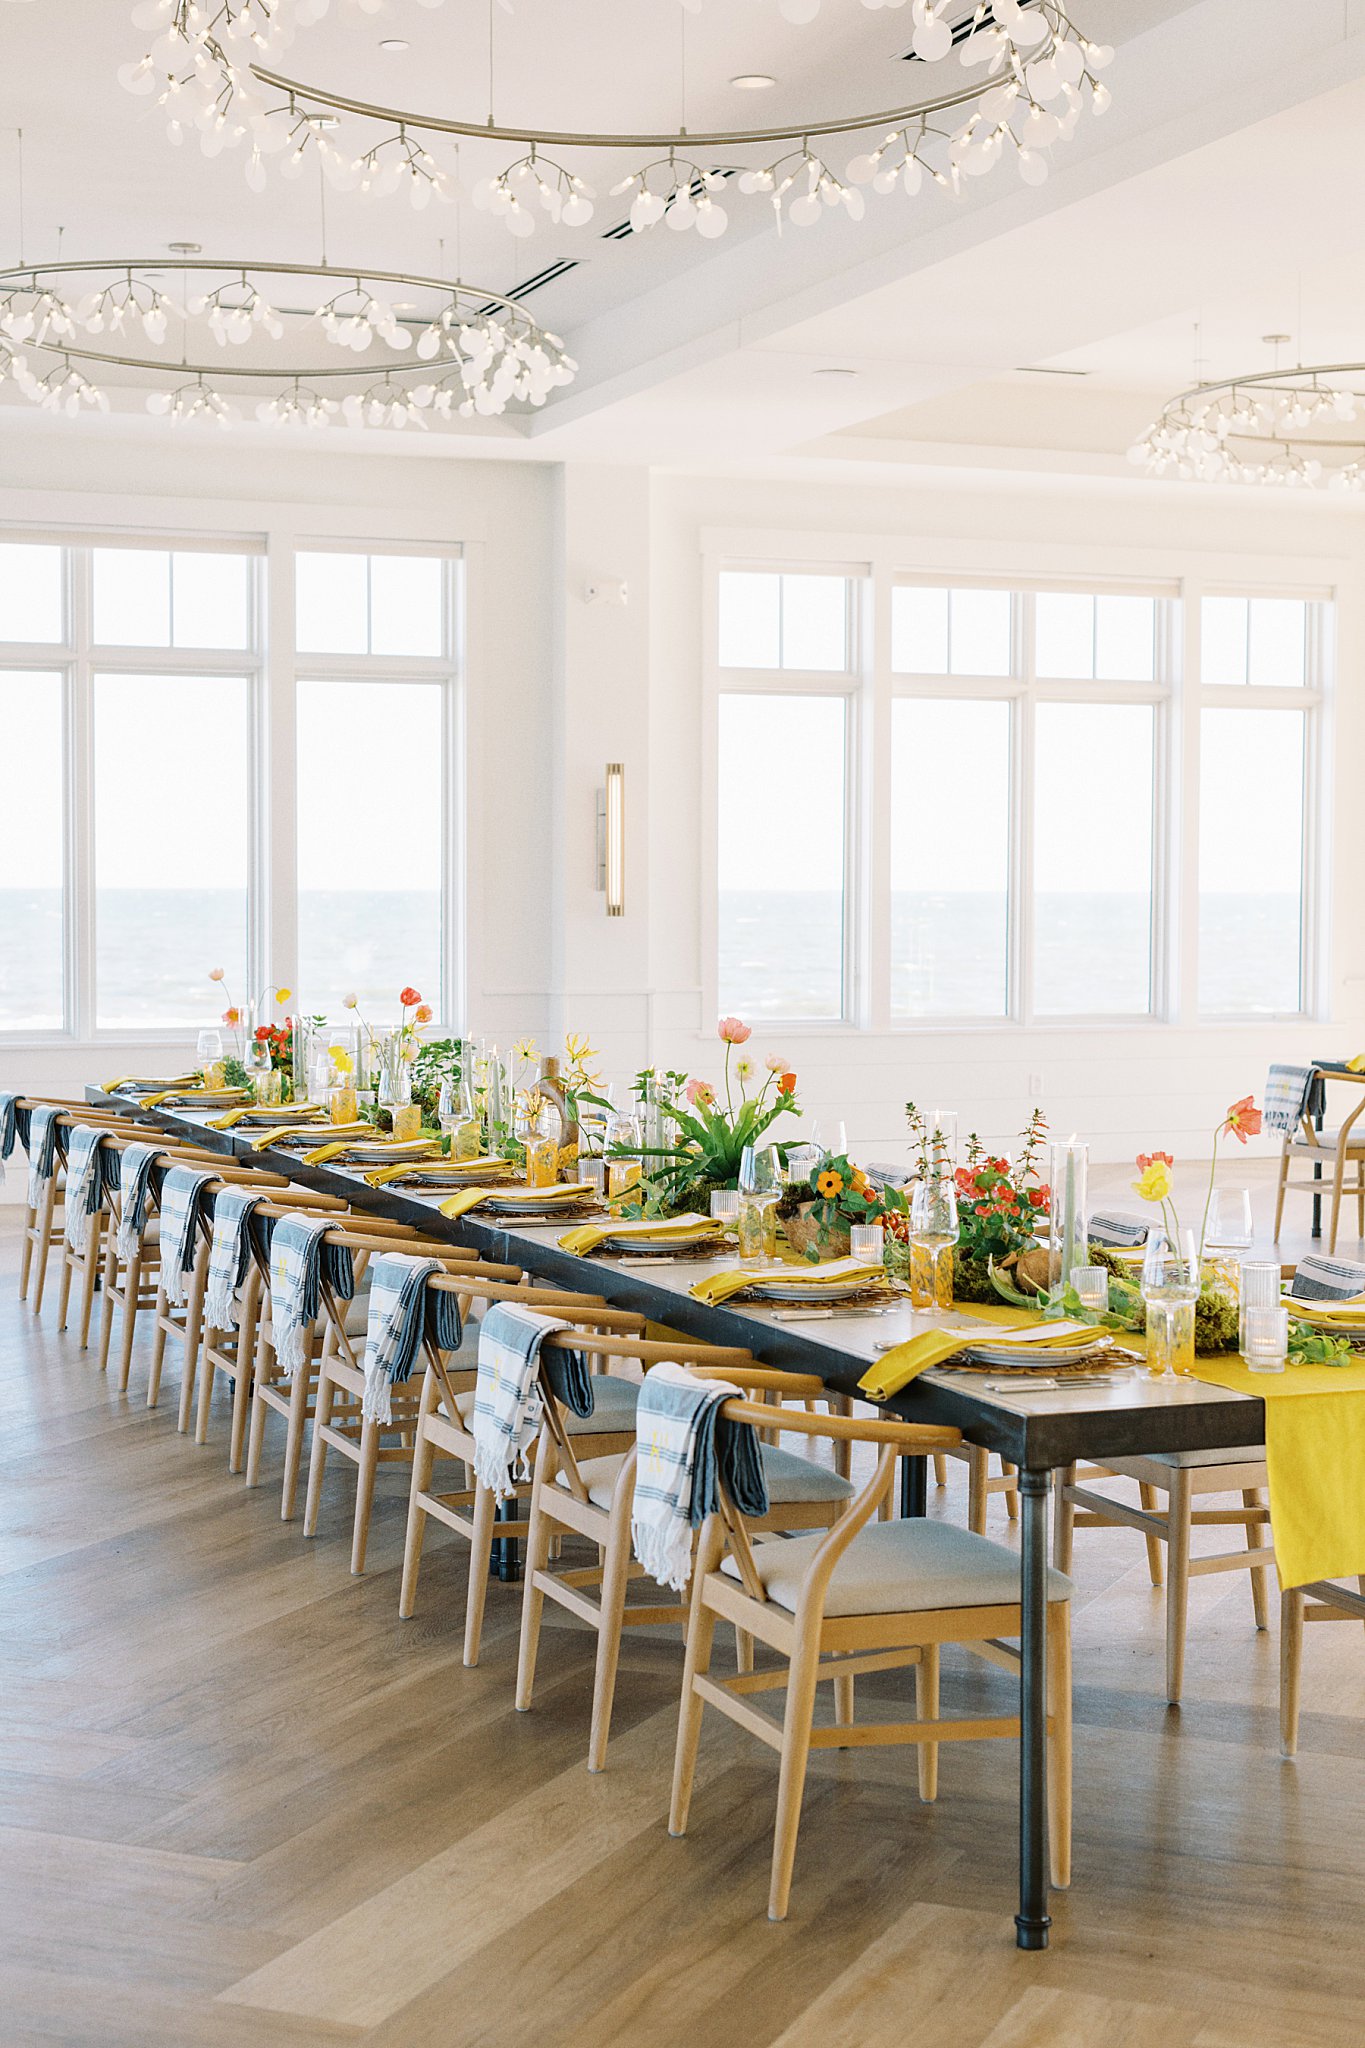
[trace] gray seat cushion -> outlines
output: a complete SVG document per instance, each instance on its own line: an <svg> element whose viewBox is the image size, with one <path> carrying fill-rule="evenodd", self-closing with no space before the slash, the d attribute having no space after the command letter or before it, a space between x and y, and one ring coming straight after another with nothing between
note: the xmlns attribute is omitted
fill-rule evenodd
<svg viewBox="0 0 1365 2048"><path fill-rule="evenodd" d="M763 1445L763 1460L770 1501L773 1506L838 1502L852 1497L855 1490L850 1482L810 1460L769 1445ZM582 1461L579 1468L593 1505L610 1509L617 1477L624 1461L624 1454ZM556 1474L557 1483L567 1488L567 1478L562 1471Z"/></svg>
<svg viewBox="0 0 1365 2048"><path fill-rule="evenodd" d="M1020 1597L1020 1563L1014 1551L949 1523L914 1518L867 1525L836 1565L825 1602L825 1615L834 1617L1018 1604ZM769 1599L794 1613L803 1581L825 1532L757 1543L753 1554ZM1052 1568L1047 1575L1049 1600L1069 1599L1072 1581ZM721 1569L731 1577L740 1578L738 1564L727 1554Z"/></svg>
<svg viewBox="0 0 1365 2048"><path fill-rule="evenodd" d="M591 1381L594 1397L594 1411L589 1417L580 1417L565 1411L569 1435L633 1432L639 1393L639 1383L609 1374L596 1374ZM470 1388L456 1394L458 1419L467 1424L473 1414L476 1389Z"/></svg>
<svg viewBox="0 0 1365 2048"><path fill-rule="evenodd" d="M1208 1450L1151 1452L1131 1461L1122 1459L1102 1461L1104 1470L1125 1476L1138 1476L1136 1467L1142 1464L1157 1465L1173 1469L1201 1469L1209 1467L1254 1464L1264 1465L1266 1454L1264 1445L1246 1447Z"/></svg>
<svg viewBox="0 0 1365 2048"><path fill-rule="evenodd" d="M1338 1146L1340 1133L1338 1128L1324 1128L1316 1137L1315 1141L1308 1138L1299 1125L1291 1141L1291 1149L1309 1152L1320 1150L1328 1154L1334 1154ZM1347 1132L1346 1149L1348 1156L1365 1152L1365 1117L1361 1117Z"/></svg>

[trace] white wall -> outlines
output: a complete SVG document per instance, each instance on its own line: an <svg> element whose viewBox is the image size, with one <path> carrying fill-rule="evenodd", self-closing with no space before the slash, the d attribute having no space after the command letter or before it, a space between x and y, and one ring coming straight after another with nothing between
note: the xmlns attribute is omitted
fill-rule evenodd
<svg viewBox="0 0 1365 2048"><path fill-rule="evenodd" d="M1025 550L1078 571L1196 574L1201 563L1235 560L1302 582L1305 564L1331 561L1340 604L1339 697L1335 713L1332 969L1325 1021L1311 1026L1157 1024L1118 1030L989 1028L885 1034L794 1026L756 1037L757 1050L783 1050L797 1068L809 1111L848 1118L850 1141L871 1157L899 1157L905 1098L956 1104L965 1122L1000 1140L1018 1128L1031 1105L1030 1075L1042 1074L1041 1102L1056 1125L1090 1134L1098 1157L1124 1158L1144 1143L1198 1154L1216 1117L1234 1096L1261 1087L1268 1061L1365 1047L1365 831L1351 767L1365 754L1365 591L1357 516L1327 500L1158 490L1138 483L1000 485L940 472L922 482L692 476L630 468L366 454L302 443L89 434L0 419L0 522L352 534L461 541L469 558L469 1025L499 1039L585 1030L620 1079L650 1059L713 1074L720 1068L713 1019L702 1012L702 547L706 529L725 528L807 545L826 533L892 538L981 564ZM592 872L595 793L609 758L627 766L627 915L609 922ZM0 1046L0 1085L71 1093L110 1066L110 1049ZM585 584L604 576L628 582L627 606L587 605ZM141 1065L147 1049L123 1045L113 1065Z"/></svg>

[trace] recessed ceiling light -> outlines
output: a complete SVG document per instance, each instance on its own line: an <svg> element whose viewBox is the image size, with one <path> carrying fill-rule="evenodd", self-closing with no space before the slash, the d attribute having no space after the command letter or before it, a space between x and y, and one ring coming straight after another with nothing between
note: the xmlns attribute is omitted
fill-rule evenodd
<svg viewBox="0 0 1365 2048"><path fill-rule="evenodd" d="M829 366L816 369L813 374L818 376L838 378L856 378L860 373L856 368L844 366Z"/></svg>
<svg viewBox="0 0 1365 2048"><path fill-rule="evenodd" d="M774 77L766 74L740 74L731 78L730 83L737 89L748 91L760 91L774 87L777 82Z"/></svg>
<svg viewBox="0 0 1365 2048"><path fill-rule="evenodd" d="M202 246L199 242L177 241L167 245L170 252L177 255L190 256L202 253Z"/></svg>
<svg viewBox="0 0 1365 2048"><path fill-rule="evenodd" d="M410 47L410 42L401 38L391 37L382 39L379 44L380 49L392 53L399 53L407 51Z"/></svg>

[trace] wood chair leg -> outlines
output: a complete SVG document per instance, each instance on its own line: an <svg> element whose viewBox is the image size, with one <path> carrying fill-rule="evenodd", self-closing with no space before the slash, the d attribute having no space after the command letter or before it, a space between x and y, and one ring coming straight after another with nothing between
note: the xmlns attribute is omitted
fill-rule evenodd
<svg viewBox="0 0 1365 2048"><path fill-rule="evenodd" d="M787 1915L807 1768L818 1675L818 1635L814 1632L797 1644L789 1669L783 1728L768 1911L770 1921L783 1921Z"/></svg>
<svg viewBox="0 0 1365 2048"><path fill-rule="evenodd" d="M947 1473L948 1463L946 1454L940 1453L933 1453L933 1467L935 1482L938 1488L944 1488L947 1484Z"/></svg>
<svg viewBox="0 0 1365 2048"><path fill-rule="evenodd" d="M751 1674L754 1670L754 1638L750 1632L735 1628L735 1654L737 1675Z"/></svg>
<svg viewBox="0 0 1365 2048"><path fill-rule="evenodd" d="M717 1517L704 1528L694 1565L691 1602L686 1639L679 1726L668 1824L671 1837L682 1837L686 1832L696 1766L704 1702L692 1683L696 1676L709 1673L716 1622L715 1613L706 1604L702 1595L706 1576L718 1566L724 1543L723 1530Z"/></svg>
<svg viewBox="0 0 1365 2048"><path fill-rule="evenodd" d="M1280 1671L1280 1726L1282 1755L1288 1760L1297 1754L1299 1720L1303 1629L1305 1599L1301 1589L1296 1588L1283 1592L1281 1599Z"/></svg>
<svg viewBox="0 0 1365 2048"><path fill-rule="evenodd" d="M402 1619L410 1619L415 1609L415 1601L422 1549L428 1516L418 1497L431 1489L435 1460L435 1451L422 1425L426 1409L426 1398L424 1390L423 1418L419 1420L418 1434L413 1463L398 1612ZM528 1561L525 1583L527 1597L530 1591L530 1566Z"/></svg>
<svg viewBox="0 0 1365 2048"><path fill-rule="evenodd" d="M530 1509L519 1638L515 1704L518 1711L527 1711L531 1708L545 1596L535 1582L536 1574L548 1570L552 1546L553 1526L543 1509L546 1487L553 1482L547 1468L554 1460L554 1444L544 1439L537 1457ZM600 1680L597 1672L594 1679L594 1732L597 1725L597 1698ZM589 1769L594 1768L590 1736ZM607 1719L609 1725L611 1704L608 1698ZM601 1646L599 1637L598 1663L600 1668Z"/></svg>
<svg viewBox="0 0 1365 2048"><path fill-rule="evenodd" d="M491 1560L491 1549L497 1502L491 1489L476 1481L468 1583L463 1661L466 1666L473 1667L478 1663Z"/></svg>
<svg viewBox="0 0 1365 2048"><path fill-rule="evenodd" d="M361 1427L360 1451L357 1469L357 1490L353 1528L351 1575L363 1575L372 1513L381 1438L379 1424L365 1420Z"/></svg>
<svg viewBox="0 0 1365 2048"><path fill-rule="evenodd" d="M60 1333L66 1331L73 1270L72 1259L67 1241L64 1236L59 1243L60 1272L57 1328Z"/></svg>
<svg viewBox="0 0 1365 2048"><path fill-rule="evenodd" d="M292 1521L296 1511L298 1480L305 1437L308 1398L316 1384L311 1371L297 1376L292 1386L286 1425L286 1435L281 1502L281 1520Z"/></svg>
<svg viewBox="0 0 1365 2048"><path fill-rule="evenodd" d="M33 1277L32 1310L35 1316L40 1313L45 1289L47 1270L53 1235L53 1221L56 1203L56 1173L48 1177L41 1210L36 1223L38 1234L36 1241L36 1272Z"/></svg>
<svg viewBox="0 0 1365 2048"><path fill-rule="evenodd" d="M940 1681L940 1651L938 1643L922 1645L915 1673L915 1698L917 1719L936 1720L939 1715ZM918 1783L920 1800L930 1804L937 1798L939 1746L936 1742L923 1742L918 1745Z"/></svg>
<svg viewBox="0 0 1365 2048"><path fill-rule="evenodd" d="M1166 1671L1168 1704L1179 1705L1182 1693L1188 1605L1192 1494L1191 1473L1187 1470L1172 1470L1168 1501L1168 1574L1166 1626Z"/></svg>
<svg viewBox="0 0 1365 2048"><path fill-rule="evenodd" d="M629 1515L620 1513L614 1518L607 1545L601 1589L588 1767L591 1772L604 1771L613 1708L626 1601L631 1550Z"/></svg>
<svg viewBox="0 0 1365 2048"><path fill-rule="evenodd" d="M1070 1602L1050 1602L1048 1621L1047 1672L1048 1715L1050 1719L1048 1785L1049 1833L1052 1885L1060 1890L1069 1887L1071 1872L1072 1798L1072 1683Z"/></svg>
<svg viewBox="0 0 1365 2048"><path fill-rule="evenodd" d="M988 1455L985 1450L973 1445L967 1445L969 1487L968 1510L968 1527L974 1533L984 1536L986 1528L986 1482L988 1471Z"/></svg>
<svg viewBox="0 0 1365 2048"><path fill-rule="evenodd" d="M1260 1568L1250 1571L1255 1622L1257 1630L1264 1633L1268 1628L1266 1573ZM1266 1534L1264 1526L1247 1522L1246 1542L1249 1552L1265 1548ZM1257 1489L1244 1490L1242 1496L1244 1509L1251 1510L1265 1507L1261 1494Z"/></svg>
<svg viewBox="0 0 1365 2048"><path fill-rule="evenodd" d="M1069 1499L1067 1489L1075 1484L1076 1467L1074 1463L1057 1469L1054 1490L1054 1517L1053 1544L1055 1569L1064 1572L1070 1572L1074 1542L1074 1503Z"/></svg>
<svg viewBox="0 0 1365 2048"><path fill-rule="evenodd" d="M32 1234L37 1224L37 1209L26 1204L25 1208L18 1299L23 1302L27 1295L34 1250L34 1239Z"/></svg>
<svg viewBox="0 0 1365 2048"><path fill-rule="evenodd" d="M203 1304L206 1290L209 1246L206 1242L200 1246L193 1270L188 1298L183 1350L181 1387L177 1411L177 1432L185 1435L193 1410L193 1400L198 1370L199 1355L203 1339Z"/></svg>
<svg viewBox="0 0 1365 2048"><path fill-rule="evenodd" d="M117 1254L115 1230L111 1227L106 1235L102 1277L102 1296L98 1350L98 1367L101 1372L106 1372L112 1339L114 1300L114 1291L117 1284Z"/></svg>
<svg viewBox="0 0 1365 2048"><path fill-rule="evenodd" d="M93 1309L96 1278L100 1271L102 1262L105 1216L103 1211L97 1211L91 1220L91 1233L85 1259L80 1310L80 1349L88 1349Z"/></svg>
<svg viewBox="0 0 1365 2048"><path fill-rule="evenodd" d="M259 1473L268 1407L261 1395L260 1385L253 1376L253 1387L250 1409L244 1479L247 1489L253 1489L259 1484ZM206 1351L206 1370L212 1370L207 1365Z"/></svg>
<svg viewBox="0 0 1365 2048"><path fill-rule="evenodd" d="M233 1385L228 1469L231 1474L239 1474L242 1470L244 1446L254 1381L254 1347L247 1347L247 1366L239 1366Z"/></svg>
<svg viewBox="0 0 1365 2048"><path fill-rule="evenodd" d="M1019 1510L1018 1505L1018 1492L1016 1486L1009 1486L1005 1494L1007 1515L1010 1522L1017 1522ZM1017 1469L1002 1458L1001 1463L1002 1474L1007 1478L1013 1478Z"/></svg>
<svg viewBox="0 0 1365 2048"><path fill-rule="evenodd" d="M315 1535L328 1448L322 1432L330 1424L334 1400L334 1386L325 1365L320 1369L315 1412L315 1419L305 1503L303 1533L308 1539Z"/></svg>
<svg viewBox="0 0 1365 2048"><path fill-rule="evenodd" d="M1344 1154L1338 1147L1333 1176L1329 1235L1328 1256L1335 1256L1338 1236L1340 1214L1344 1185L1344 1178L1346 1159Z"/></svg>
<svg viewBox="0 0 1365 2048"><path fill-rule="evenodd" d="M140 1249L136 1247L126 1269L124 1285L123 1320L121 1335L118 1391L122 1394L128 1390L141 1284L142 1261Z"/></svg>
<svg viewBox="0 0 1365 2048"><path fill-rule="evenodd" d="M1157 1535L1147 1534L1144 1539L1146 1547L1150 1580L1153 1587L1158 1589L1162 1586L1164 1575L1161 1540ZM1157 1496L1155 1487L1142 1481L1139 1485L1140 1504L1144 1511L1155 1514L1157 1510Z"/></svg>

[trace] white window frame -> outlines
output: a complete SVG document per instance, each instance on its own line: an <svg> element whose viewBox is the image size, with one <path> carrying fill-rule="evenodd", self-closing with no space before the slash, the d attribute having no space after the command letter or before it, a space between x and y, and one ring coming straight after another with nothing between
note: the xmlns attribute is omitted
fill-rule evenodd
<svg viewBox="0 0 1365 2048"><path fill-rule="evenodd" d="M846 916L845 1016L841 1019L771 1019L787 1032L815 1034L854 1029L897 1037L968 1033L1153 1032L1172 1027L1214 1029L1322 1019L1328 1014L1330 913L1331 753L1340 591L1349 566L1337 557L1307 556L1248 576L1246 559L1211 550L977 542L836 532L707 528L701 534L702 626L701 861L702 1015L718 1014L717 849L717 703L722 690L838 693L841 682L857 703L857 772L850 780ZM1015 707L1011 837L1010 1010L1000 1018L892 1017L890 1005L890 709L897 696L1009 699ZM1032 1004L1032 900L1030 867L1033 720L1039 701L1149 702L1154 706L1152 1000L1148 1013L1036 1015ZM1267 708L1286 706L1306 712L1301 1009L1283 1016L1200 1014L1198 990L1199 724L1204 705L1229 702ZM849 676L721 668L718 647L718 575L731 570L860 575L859 635ZM971 584L1014 591L1012 675L1006 678L909 677L891 670L891 592L898 581L949 588ZM1040 681L1033 672L1032 600L1043 589L1155 595L1160 601L1154 682ZM1303 687L1201 686L1199 620L1204 595L1293 596L1321 606L1309 660L1316 668Z"/></svg>
<svg viewBox="0 0 1365 2048"><path fill-rule="evenodd" d="M91 522L90 500L77 493L33 492L29 520L0 522L0 541L63 547L63 643L0 642L0 669L53 671L62 676L65 816L63 892L64 1020L59 1029L0 1029L0 1049L76 1049L184 1044L186 1028L95 1029L93 673L229 674L249 677L251 712L248 932L250 986L259 989L267 978L297 988L297 914L296 675L303 671L294 650L294 555L304 550L437 555L446 561L446 649L440 657L306 657L307 673L408 680L416 669L444 683L441 1014L451 1032L460 1028L480 937L469 847L477 841L479 796L467 783L467 671L473 628L469 592L482 566L482 544L451 542L431 520L425 531L406 515L282 505L259 508L259 523L225 533L203 504L188 500L132 501L144 523L124 526ZM97 647L92 638L90 553L96 547L248 554L253 557L253 646L244 651Z"/></svg>

